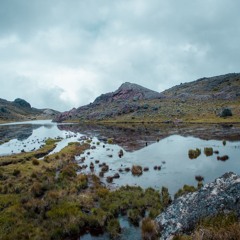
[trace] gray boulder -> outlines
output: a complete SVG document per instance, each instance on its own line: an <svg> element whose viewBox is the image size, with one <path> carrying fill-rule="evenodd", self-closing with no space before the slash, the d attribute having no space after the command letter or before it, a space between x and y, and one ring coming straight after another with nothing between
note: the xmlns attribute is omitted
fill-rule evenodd
<svg viewBox="0 0 240 240"><path fill-rule="evenodd" d="M213 182L207 184L198 191L196 192L187 194L178 198L162 213L158 216L155 220L159 228L161 235L161 239L170 239L174 235L183 233L193 229L200 219L210 216L214 216L219 213L228 213L234 211L240 217L240 176L234 173L230 172L229 173L225 173L222 177L218 178Z"/></svg>
<svg viewBox="0 0 240 240"><path fill-rule="evenodd" d="M220 111L219 116L221 117L225 117L232 116L233 115L231 109L229 108L224 108Z"/></svg>

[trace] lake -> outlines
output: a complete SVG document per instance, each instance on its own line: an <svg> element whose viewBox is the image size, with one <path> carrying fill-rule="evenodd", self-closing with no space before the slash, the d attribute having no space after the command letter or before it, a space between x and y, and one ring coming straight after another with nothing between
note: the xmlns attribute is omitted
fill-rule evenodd
<svg viewBox="0 0 240 240"><path fill-rule="evenodd" d="M92 148L76 158L80 166L88 166L80 172L99 174L100 170L99 164L105 163L109 166L109 170L102 179L102 182L111 188L115 188L124 185L138 185L144 188L151 187L159 190L163 186L169 187L169 191L172 195L185 184L197 186L197 182L195 176L200 175L204 177L204 184L211 181L228 171L232 171L240 174L240 125L186 125L182 124L177 126L169 124L160 125L146 124L139 124L131 125L123 124L115 126L93 125L61 124L52 123L49 119L42 121L36 121L6 124L0 125L0 139L2 142L9 141L0 145L0 155L6 155L16 153L23 151L31 151L37 149L42 146L47 138L57 138L61 139L57 146L53 152L58 152L70 142L77 141L82 141L84 136L92 139L91 144ZM125 171L126 167L131 169L132 165L138 165L150 169L139 176L133 176L130 171ZM198 148L201 150L200 156L195 159L190 159L188 155L188 150ZM211 148L219 153L211 156L204 155L204 148ZM106 178L115 174L119 173L120 178L114 179L112 183L107 183ZM217 160L217 156L227 155L230 158L226 161ZM121 158L117 155L122 148L123 155ZM113 138L113 144L108 144L107 140ZM91 161L94 165L94 170L89 168ZM80 161L83 157L85 158L84 164ZM162 170L153 170L158 166Z"/></svg>

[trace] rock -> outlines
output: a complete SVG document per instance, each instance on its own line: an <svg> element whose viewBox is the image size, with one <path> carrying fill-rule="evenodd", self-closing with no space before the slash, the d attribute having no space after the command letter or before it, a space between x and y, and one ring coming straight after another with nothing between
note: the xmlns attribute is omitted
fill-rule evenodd
<svg viewBox="0 0 240 240"><path fill-rule="evenodd" d="M206 184L198 191L193 193L189 193L178 198L163 212L155 219L161 233L161 239L170 239L174 235L183 233L193 229L200 219L202 218L214 216L219 213L228 213L232 211L236 213L239 218L240 214L240 176L234 173L229 172L218 178L213 182Z"/></svg>
<svg viewBox="0 0 240 240"><path fill-rule="evenodd" d="M122 148L118 153L119 158L121 158L123 155L124 154Z"/></svg>
<svg viewBox="0 0 240 240"><path fill-rule="evenodd" d="M113 178L117 179L121 177L120 176L118 173L115 173L113 177Z"/></svg>
<svg viewBox="0 0 240 240"><path fill-rule="evenodd" d="M19 98L15 99L13 103L18 106L26 108L31 108L31 106L28 102L23 99Z"/></svg>
<svg viewBox="0 0 240 240"><path fill-rule="evenodd" d="M229 108L224 108L220 111L219 116L221 117L225 117L232 116L233 115L231 109Z"/></svg>

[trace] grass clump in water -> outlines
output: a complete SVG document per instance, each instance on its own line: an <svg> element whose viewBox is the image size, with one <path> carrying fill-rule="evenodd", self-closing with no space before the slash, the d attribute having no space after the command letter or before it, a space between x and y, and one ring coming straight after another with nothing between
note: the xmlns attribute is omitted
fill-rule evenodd
<svg viewBox="0 0 240 240"><path fill-rule="evenodd" d="M133 165L131 169L132 175L137 176L138 176L142 175L143 169L142 171L142 167L137 165Z"/></svg>
<svg viewBox="0 0 240 240"><path fill-rule="evenodd" d="M212 156L213 154L213 148L209 147L211 148L204 148L204 153L208 158L208 156Z"/></svg>
<svg viewBox="0 0 240 240"><path fill-rule="evenodd" d="M198 148L194 149L196 150L191 149L189 150L188 155L190 159L195 159L201 155L201 150Z"/></svg>
<svg viewBox="0 0 240 240"><path fill-rule="evenodd" d="M159 239L158 231L157 230L157 226L155 222L150 218L144 218L142 221L141 231L142 239L145 240L155 240Z"/></svg>

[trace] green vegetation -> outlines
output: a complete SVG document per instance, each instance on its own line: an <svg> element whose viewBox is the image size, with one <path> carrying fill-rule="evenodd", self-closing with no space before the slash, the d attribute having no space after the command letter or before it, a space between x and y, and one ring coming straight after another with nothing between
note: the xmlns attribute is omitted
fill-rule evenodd
<svg viewBox="0 0 240 240"><path fill-rule="evenodd" d="M212 156L213 154L213 148L211 147L209 148L204 148L204 153L208 158L208 156Z"/></svg>
<svg viewBox="0 0 240 240"><path fill-rule="evenodd" d="M144 218L142 221L142 225L141 229L142 237L143 240L154 240L159 239L159 237L156 224L155 223L151 218Z"/></svg>
<svg viewBox="0 0 240 240"><path fill-rule="evenodd" d="M16 154L5 157L0 157L0 166L3 166L11 164L16 164L20 162L23 162L32 160L34 158L40 158L45 156L51 152L56 146L56 142L60 141L58 140L57 140L50 139L46 140L44 147L41 148L36 151L23 153Z"/></svg>
<svg viewBox="0 0 240 240"><path fill-rule="evenodd" d="M170 198L167 188L163 189L161 193L151 188L144 190L139 187L133 187L127 186L111 191L101 185L99 178L93 175L76 174L79 167L75 160L75 156L90 148L90 144L71 143L59 152L46 156L41 160L36 159L36 152L16 154L14 160L0 167L0 238L4 240L13 239L65 239L69 237L77 236L86 230L97 229L104 231L108 231L112 238L118 237L121 231L119 223L117 219L120 214L128 216L129 220L133 222L137 225L147 212L152 219L156 217L170 202ZM52 139L46 142L45 147L53 144L52 147L56 144ZM1 157L1 162L6 162L8 157ZM33 156L28 160L21 160L26 156Z"/></svg>
<svg viewBox="0 0 240 240"><path fill-rule="evenodd" d="M193 186L185 185L184 184L183 188L179 189L177 193L175 193L174 198L175 199L179 197L188 193L197 191L198 189Z"/></svg>
<svg viewBox="0 0 240 240"><path fill-rule="evenodd" d="M201 155L201 150L197 148L196 150L190 149L188 153L189 158L191 159L195 159Z"/></svg>
<svg viewBox="0 0 240 240"><path fill-rule="evenodd" d="M192 232L192 234L188 236L186 235L179 235L174 237L173 239L176 240L186 240L190 239L203 240L235 240L240 239L240 224L235 214L231 213L226 215L222 214L217 215L212 217L208 217L204 219L202 219Z"/></svg>

